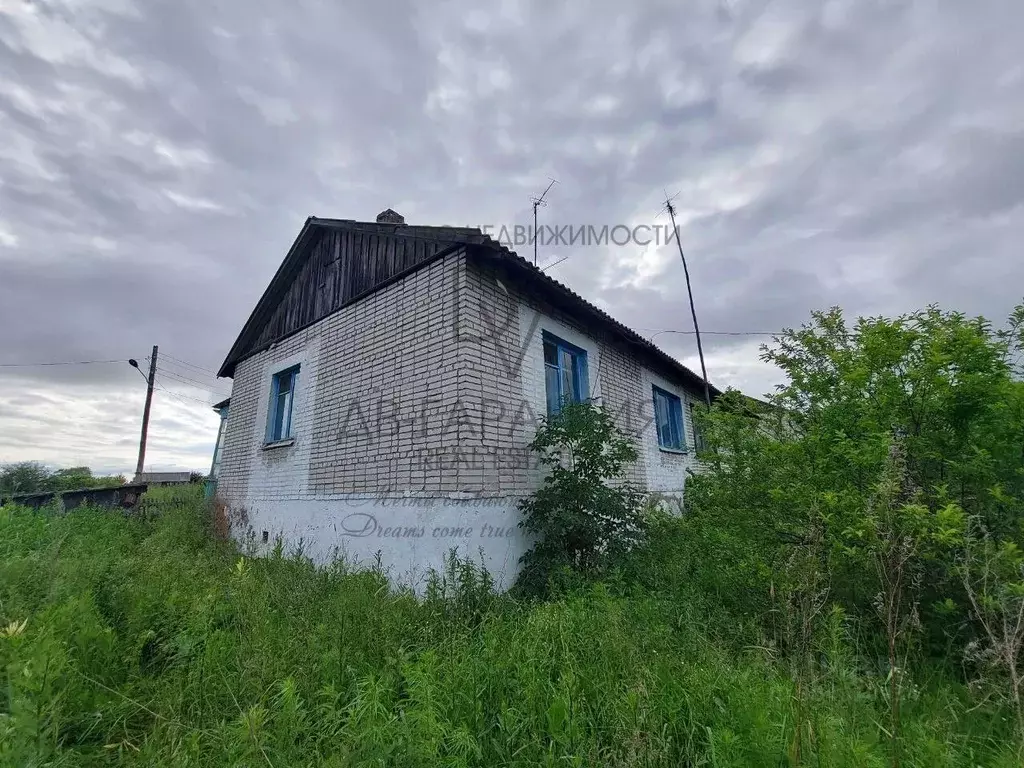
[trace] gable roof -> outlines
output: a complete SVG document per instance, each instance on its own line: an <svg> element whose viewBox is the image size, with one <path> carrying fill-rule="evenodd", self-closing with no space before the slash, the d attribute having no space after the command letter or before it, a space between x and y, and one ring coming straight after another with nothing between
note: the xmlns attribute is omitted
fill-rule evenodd
<svg viewBox="0 0 1024 768"><path fill-rule="evenodd" d="M218 373L218 377L233 376L235 364L245 357L244 351L247 345L258 336L262 325L289 288L290 282L308 255L308 248L317 234L326 229L356 231L435 242L439 247L432 256L419 262L399 276L404 276L450 254L465 249L471 258L497 266L557 308L572 316L589 321L630 346L671 376L703 392L703 378L655 345L525 259L484 233L477 227L425 226L337 219L323 219L311 216L307 219L282 263L246 323ZM722 392L711 384L711 395L716 398ZM383 287L383 283L373 289L378 290Z"/></svg>
<svg viewBox="0 0 1024 768"><path fill-rule="evenodd" d="M353 220L325 219L310 216L306 221L231 348L218 373L218 377L233 377L235 364L263 348L255 345L263 329L270 321L275 311L308 260L319 238L327 232L342 232L358 236L367 235L414 242L420 258L412 267L401 271L401 277L438 257L458 249L480 231L467 228L427 226L411 226L397 223L359 222ZM390 279L374 284L373 290L380 290ZM362 298L365 294L360 294L352 300ZM298 329L292 328L286 336Z"/></svg>

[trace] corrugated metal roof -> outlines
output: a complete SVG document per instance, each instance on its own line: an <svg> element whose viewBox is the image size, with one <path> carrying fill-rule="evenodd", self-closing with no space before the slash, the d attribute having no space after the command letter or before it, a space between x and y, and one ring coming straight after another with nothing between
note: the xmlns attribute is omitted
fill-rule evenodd
<svg viewBox="0 0 1024 768"><path fill-rule="evenodd" d="M703 378L650 341L617 320L606 312L587 300L564 284L548 275L538 267L500 243L481 233L486 240L489 247L499 253L502 260L528 275L539 284L544 285L563 297L569 307L562 306L572 315L572 308L584 310L605 324L629 343L640 347L643 351L680 375L692 386L699 386L703 394ZM713 398L721 394L720 390L709 384Z"/></svg>
<svg viewBox="0 0 1024 768"><path fill-rule="evenodd" d="M309 234L316 228L339 228L367 231L404 237L442 241L455 245L476 246L474 250L485 258L489 256L514 270L521 278L546 291L558 304L560 309L571 315L583 314L604 325L612 332L680 377L688 384L703 389L703 378L657 346L530 262L475 227L431 226L319 218L310 216L306 221L290 250L246 324L246 329L253 324L263 309L272 303L274 296L287 289L287 285L281 285L285 277L306 256L301 245L308 241ZM240 346L242 339L240 335L222 368L220 375L231 375L233 370L232 356ZM722 392L711 384L711 393L714 398Z"/></svg>

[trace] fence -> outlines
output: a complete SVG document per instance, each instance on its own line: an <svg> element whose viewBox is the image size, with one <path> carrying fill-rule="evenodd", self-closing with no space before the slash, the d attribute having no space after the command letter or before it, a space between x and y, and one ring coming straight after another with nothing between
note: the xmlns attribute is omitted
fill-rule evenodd
<svg viewBox="0 0 1024 768"><path fill-rule="evenodd" d="M105 507L116 507L129 510L135 508L148 486L143 483L100 488L84 489L60 492L45 492L26 494L18 494L6 497L0 497L0 506L11 503L39 509L56 500L66 513L84 504Z"/></svg>

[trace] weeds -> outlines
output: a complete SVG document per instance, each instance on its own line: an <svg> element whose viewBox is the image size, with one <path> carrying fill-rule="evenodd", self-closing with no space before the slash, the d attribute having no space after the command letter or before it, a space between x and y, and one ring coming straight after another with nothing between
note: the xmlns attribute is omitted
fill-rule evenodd
<svg viewBox="0 0 1024 768"><path fill-rule="evenodd" d="M453 559L433 577L424 599L389 587L382 573L352 571L340 563L325 569L279 550L267 558L250 558L206 535L205 508L197 493L191 501L156 506L146 520L91 509L60 517L4 508L0 518L0 766L440 766L546 765L673 766L775 766L786 764L797 726L809 729L799 758L808 765L880 765L886 761L885 708L871 692L872 673L859 665L841 615L828 615L822 676L802 694L803 725L794 721L791 669L744 627L743 619L699 598L674 576L694 570L671 519L655 522L664 545L636 553L613 583L582 586L548 603L524 603L494 592L487 574L475 562ZM971 708L965 687L934 669L927 685L905 695L902 719L904 765L1015 765L1011 722L997 703Z"/></svg>

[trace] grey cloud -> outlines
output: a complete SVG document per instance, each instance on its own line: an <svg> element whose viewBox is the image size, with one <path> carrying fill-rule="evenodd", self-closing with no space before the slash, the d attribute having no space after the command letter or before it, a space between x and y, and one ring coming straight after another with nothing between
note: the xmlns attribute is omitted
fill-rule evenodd
<svg viewBox="0 0 1024 768"><path fill-rule="evenodd" d="M804 322L810 310L839 303L851 314L907 311L931 300L1001 319L1020 295L1024 272L1017 244L1024 235L1024 72L1018 63L1024 12L1008 0L972 6L926 6L912 2L713 0L697 3L530 2L482 8L457 0L423 6L404 1L382 4L185 2L131 5L109 0L100 4L33 3L0 11L0 295L0 362L143 358L152 345L209 370L217 367L307 215L366 218L391 205L413 222L462 224L529 224L529 198L558 177L541 220L549 224L662 223L663 189L676 196L701 323L707 331L771 330ZM0 370L0 461L21 458L36 445L55 460L131 468L143 382L125 365ZM690 329L684 282L673 244L650 253L637 246L546 249L540 260L570 256L550 273L637 329ZM155 437L152 461L186 468L206 465L217 425L204 392L168 375ZM711 377L762 392L774 372L755 363L757 337L708 335ZM658 344L695 365L692 335L661 334ZM51 430L72 412L92 425L51 437ZM208 374L168 361L166 367L218 389Z"/></svg>

